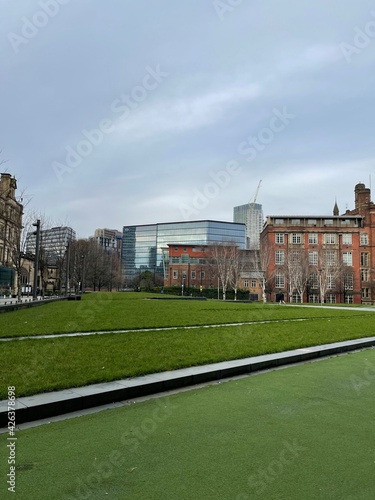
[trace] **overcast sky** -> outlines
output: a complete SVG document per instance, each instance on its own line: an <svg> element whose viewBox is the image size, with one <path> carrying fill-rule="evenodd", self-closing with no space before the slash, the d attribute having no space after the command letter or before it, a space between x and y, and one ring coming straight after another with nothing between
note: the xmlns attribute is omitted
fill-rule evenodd
<svg viewBox="0 0 375 500"><path fill-rule="evenodd" d="M336 197L341 213L354 206L354 185L360 181L368 185L375 166L375 126L374 113L375 5L369 0L289 0L283 3L278 0L37 0L1 0L0 32L2 53L0 146L4 169L15 175L30 209L37 210L57 223L69 223L81 237L89 237L98 227L121 228L125 225L186 220L212 219L232 221L233 207L253 200L259 181L263 180L256 200L263 205L264 214L331 215Z"/></svg>

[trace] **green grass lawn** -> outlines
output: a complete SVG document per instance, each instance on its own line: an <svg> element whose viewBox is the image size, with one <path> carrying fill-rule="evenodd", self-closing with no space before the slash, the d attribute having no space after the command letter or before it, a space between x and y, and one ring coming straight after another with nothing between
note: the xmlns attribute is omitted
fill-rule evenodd
<svg viewBox="0 0 375 500"><path fill-rule="evenodd" d="M105 293L86 294L81 301L64 301L46 304L38 307L0 314L0 337L59 333L96 331L156 327L199 325L248 321L285 319L286 318L327 318L338 314L329 308L319 309L300 307L280 306L276 304L239 303L218 301L156 300L146 300L150 295L143 293ZM348 306L347 310L339 312L341 316L351 316L358 313Z"/></svg>
<svg viewBox="0 0 375 500"><path fill-rule="evenodd" d="M327 500L369 500L375 496L375 458L372 444L373 440L375 349L364 351L270 372L117 409L18 432L16 447L16 497L24 500L74 499L189 500ZM3 451L0 463L0 497L7 498L6 474L9 469ZM0 435L0 447L6 451L7 435Z"/></svg>
<svg viewBox="0 0 375 500"><path fill-rule="evenodd" d="M141 331L80 337L17 340L0 343L0 399L5 399L8 385L16 386L17 397L150 373L292 349L301 347L374 335L374 317L371 313L351 310L314 309L286 306L187 301L164 301L144 300L141 294L114 294L112 299L106 294L93 295L81 302L65 302L50 304L33 309L0 315L0 319L9 318L15 332L25 332L25 314L34 325L40 325L39 333L56 331L60 318L74 317L79 307L88 314L95 303L97 313L93 320L94 330L106 330L108 325L121 324L123 329L136 325L148 326L206 324L242 321L266 321L266 323L208 328L164 330L147 332ZM299 318L304 320L287 322L288 318L295 320ZM42 322L48 316L50 323Z"/></svg>

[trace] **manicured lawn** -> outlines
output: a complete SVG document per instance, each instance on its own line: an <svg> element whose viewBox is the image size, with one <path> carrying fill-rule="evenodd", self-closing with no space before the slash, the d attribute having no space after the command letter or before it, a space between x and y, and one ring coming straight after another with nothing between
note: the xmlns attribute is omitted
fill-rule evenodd
<svg viewBox="0 0 375 500"><path fill-rule="evenodd" d="M375 486L373 437L375 349L360 352L245 378L97 414L18 432L16 448L16 497L24 500L103 498L142 500L244 500L258 498L262 500L368 500L374 496ZM8 469L4 454L0 464L0 497L7 498L6 474ZM0 446L6 451L7 435L0 435Z"/></svg>
<svg viewBox="0 0 375 500"><path fill-rule="evenodd" d="M91 320L96 330L104 330L115 325L125 327L144 326L199 325L246 321L256 321L261 322L247 325L221 326L217 328L176 329L172 330L144 331L75 337L17 340L0 343L0 399L5 399L8 385L16 386L17 397L150 373L292 349L300 347L369 336L374 334L374 315L364 311L301 308L285 306L214 302L145 300L140 294L105 294L87 295L83 302L63 302L43 306L33 309L0 315L0 320L8 319L13 323L14 333L25 332L25 317L42 333L56 331L62 318L73 320L79 309L84 317L89 317L90 311L97 311ZM64 330L70 331L66 324L62 323Z"/></svg>
<svg viewBox="0 0 375 500"><path fill-rule="evenodd" d="M0 343L0 399L4 398L7 385L14 385L19 396L78 386L189 366L209 363L292 349L300 347L374 335L373 325L374 317L363 316L358 313L355 317L340 317L328 319L313 319L305 321L272 323L212 328L183 329L96 335L85 337L18 340ZM335 311L336 315L342 311Z"/></svg>
<svg viewBox="0 0 375 500"><path fill-rule="evenodd" d="M300 307L281 306L273 304L241 303L210 301L164 300L146 300L149 295L141 293L92 293L84 296L82 301L63 301L9 313L0 314L0 337L71 332L97 331L137 328L198 325L291 318L329 317L338 315L331 308L319 309ZM351 316L359 313L350 308L340 312L340 316Z"/></svg>

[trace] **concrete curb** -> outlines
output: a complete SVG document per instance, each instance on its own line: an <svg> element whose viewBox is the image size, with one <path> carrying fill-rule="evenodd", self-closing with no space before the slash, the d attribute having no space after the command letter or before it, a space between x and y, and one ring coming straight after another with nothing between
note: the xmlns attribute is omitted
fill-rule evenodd
<svg viewBox="0 0 375 500"><path fill-rule="evenodd" d="M258 372L263 370L351 351L375 346L375 336L359 339L297 349L288 351L222 362L147 375L140 377L129 378L107 383L95 384L82 387L18 398L16 402L16 425L37 420L44 419L64 414L135 398L225 378L254 372ZM0 428L6 428L8 424L8 404L6 400L0 402Z"/></svg>

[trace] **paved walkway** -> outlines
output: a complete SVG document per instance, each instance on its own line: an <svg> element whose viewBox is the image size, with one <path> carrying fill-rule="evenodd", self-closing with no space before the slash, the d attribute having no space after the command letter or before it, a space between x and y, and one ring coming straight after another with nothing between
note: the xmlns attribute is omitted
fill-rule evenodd
<svg viewBox="0 0 375 500"><path fill-rule="evenodd" d="M375 346L375 336L359 339L298 349L277 353L240 359L170 371L152 374L140 377L128 378L107 383L97 384L31 396L18 398L16 402L16 426L28 422L60 416L79 416L85 413L88 409L103 406L103 409L129 404L129 400L140 397L209 382L235 376L253 373L286 365L324 357ZM0 401L0 433L7 432L8 418L8 408L7 401Z"/></svg>

